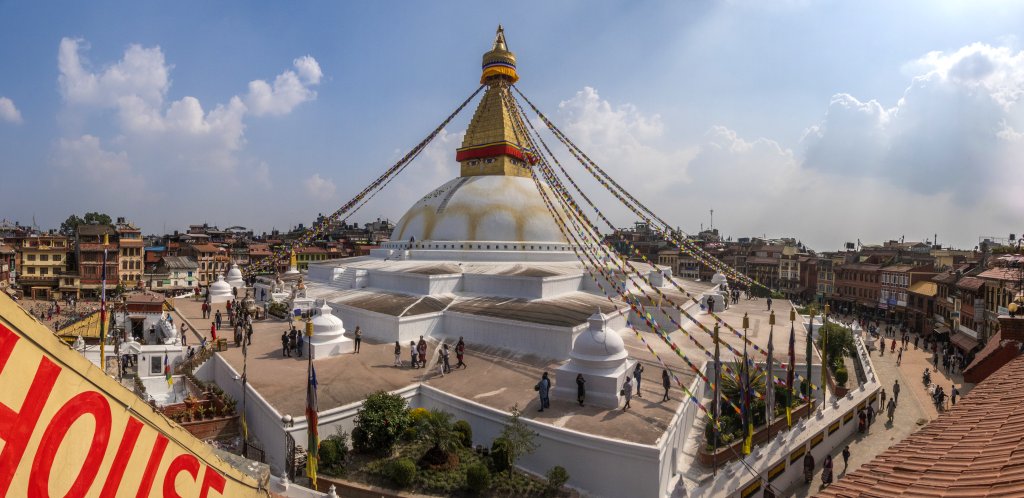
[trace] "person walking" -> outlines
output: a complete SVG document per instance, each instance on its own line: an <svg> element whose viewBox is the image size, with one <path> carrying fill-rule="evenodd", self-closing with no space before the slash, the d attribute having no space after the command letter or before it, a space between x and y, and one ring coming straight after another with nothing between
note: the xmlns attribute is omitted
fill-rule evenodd
<svg viewBox="0 0 1024 498"><path fill-rule="evenodd" d="M586 381L581 373L579 373L576 378L577 390L577 399L580 406L583 407L585 399L585 385Z"/></svg>
<svg viewBox="0 0 1024 498"><path fill-rule="evenodd" d="M898 352L896 364L898 366L902 365L901 364L902 356L904 351L904 347L901 347Z"/></svg>
<svg viewBox="0 0 1024 498"><path fill-rule="evenodd" d="M246 329L246 345L251 347L252 343L253 329L251 322L247 324Z"/></svg>
<svg viewBox="0 0 1024 498"><path fill-rule="evenodd" d="M879 410L880 410L885 406L887 394L884 388L882 388L880 394L880 399Z"/></svg>
<svg viewBox="0 0 1024 498"><path fill-rule="evenodd" d="M283 355L285 357L290 357L290 350L289 346L290 342L288 334L288 330L285 330L282 334L281 339Z"/></svg>
<svg viewBox="0 0 1024 498"><path fill-rule="evenodd" d="M662 382L664 390L662 402L669 401L669 393L671 385L669 373L667 369L663 369L662 378Z"/></svg>
<svg viewBox="0 0 1024 498"><path fill-rule="evenodd" d="M461 335L456 345L455 350L457 359L457 363L455 368L466 368L467 366L464 361L465 345L465 341Z"/></svg>
<svg viewBox="0 0 1024 498"><path fill-rule="evenodd" d="M401 354L401 346L399 341L395 341L394 348L394 358L395 356L394 366L398 367L402 367Z"/></svg>
<svg viewBox="0 0 1024 498"><path fill-rule="evenodd" d="M879 338L880 345L879 347L880 357L884 357L885 343L885 339L882 337Z"/></svg>
<svg viewBox="0 0 1024 498"><path fill-rule="evenodd" d="M425 340L422 335L421 335L416 347L417 352L420 366L426 368L426 361L427 345Z"/></svg>
<svg viewBox="0 0 1024 498"><path fill-rule="evenodd" d="M443 363L443 373L451 373L450 358L450 353L448 344L444 344L441 352L441 356Z"/></svg>
<svg viewBox="0 0 1024 498"><path fill-rule="evenodd" d="M894 384L892 389L893 393L893 399L892 397L893 402L898 404L898 399L900 391L900 386L899 384L898 379L894 381Z"/></svg>
<svg viewBox="0 0 1024 498"><path fill-rule="evenodd" d="M803 467L805 482L809 484L812 481L816 463L812 454L809 450L805 455L803 461Z"/></svg>
<svg viewBox="0 0 1024 498"><path fill-rule="evenodd" d="M826 455L823 465L822 480L823 487L831 484L833 480L833 463L831 455Z"/></svg>
<svg viewBox="0 0 1024 498"><path fill-rule="evenodd" d="M541 408L537 412L542 412L550 406L549 397L549 393L551 385L549 378L548 372L543 372L541 380L535 385L535 389L539 394Z"/></svg>
<svg viewBox="0 0 1024 498"><path fill-rule="evenodd" d="M771 311L772 301L771 295L769 294L766 301L767 303L767 311Z"/></svg>
<svg viewBox="0 0 1024 498"><path fill-rule="evenodd" d="M217 334L217 327L218 329L216 322L211 322L211 336L213 341L217 340L216 332Z"/></svg>
<svg viewBox="0 0 1024 498"><path fill-rule="evenodd" d="M636 387L636 397L642 397L640 390L641 385L642 375L644 369L643 365L639 362L637 362L634 369L633 374L633 378L635 379Z"/></svg>
<svg viewBox="0 0 1024 498"><path fill-rule="evenodd" d="M868 426L872 425L875 418L876 413L873 404L868 404L866 409Z"/></svg>
<svg viewBox="0 0 1024 498"><path fill-rule="evenodd" d="M896 345L896 341L894 338L891 342L890 353L895 353Z"/></svg>
<svg viewBox="0 0 1024 498"><path fill-rule="evenodd" d="M360 326L356 326L354 333L354 350L353 354L357 354L360 352L361 340L361 335L362 335Z"/></svg>
<svg viewBox="0 0 1024 498"><path fill-rule="evenodd" d="M844 460L844 473L848 468L848 461L851 455L851 453L849 445L846 445L843 450L842 452L842 456Z"/></svg>
<svg viewBox="0 0 1024 498"><path fill-rule="evenodd" d="M217 326L218 329L220 329L222 325L223 321L222 320L222 315L220 311L221 310L217 310L215 314L215 322Z"/></svg>
<svg viewBox="0 0 1024 498"><path fill-rule="evenodd" d="M632 390L632 377L626 376L624 384L621 393L625 398L625 403L623 409L624 411L630 408L630 401L633 395Z"/></svg>
<svg viewBox="0 0 1024 498"><path fill-rule="evenodd" d="M410 341L410 357L411 359L410 364L413 369L419 368L417 349L415 341Z"/></svg>
<svg viewBox="0 0 1024 498"><path fill-rule="evenodd" d="M896 407L895 397L889 400L886 408L887 410L888 422L891 423L893 422L894 414Z"/></svg>

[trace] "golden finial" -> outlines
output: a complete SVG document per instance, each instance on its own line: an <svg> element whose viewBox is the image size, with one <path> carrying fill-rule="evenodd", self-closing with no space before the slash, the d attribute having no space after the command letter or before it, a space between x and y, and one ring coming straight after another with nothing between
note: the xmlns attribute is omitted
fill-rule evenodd
<svg viewBox="0 0 1024 498"><path fill-rule="evenodd" d="M519 78L516 71L516 58L514 54L508 50L504 34L503 27L499 24L492 49L483 55L482 68L481 84L486 83L490 78L507 79L511 84L517 82Z"/></svg>

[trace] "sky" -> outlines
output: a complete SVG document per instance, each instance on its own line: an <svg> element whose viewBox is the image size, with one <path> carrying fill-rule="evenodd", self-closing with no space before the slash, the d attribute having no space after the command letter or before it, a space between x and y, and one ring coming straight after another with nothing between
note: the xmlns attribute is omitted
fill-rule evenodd
<svg viewBox="0 0 1024 498"><path fill-rule="evenodd" d="M55 229L69 214L99 211L128 218L149 234L185 230L189 224L242 225L259 232L292 227L338 209L418 143L479 86L480 56L491 47L496 26L503 23L509 47L518 56L519 88L596 162L664 219L691 234L712 224L727 236L793 236L816 250L836 250L845 242L934 239L944 245L973 249L980 237L1024 232L1024 3L1009 1L818 1L814 0L475 2L0 2L0 218ZM396 220L420 197L459 173L454 157L474 106L452 122L406 171L351 219L364 223L380 217ZM565 154L557 156L617 226L627 226L636 220Z"/></svg>

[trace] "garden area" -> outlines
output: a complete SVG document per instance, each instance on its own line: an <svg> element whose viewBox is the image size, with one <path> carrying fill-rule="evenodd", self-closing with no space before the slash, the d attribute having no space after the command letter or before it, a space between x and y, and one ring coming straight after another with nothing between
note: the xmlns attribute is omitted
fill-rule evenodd
<svg viewBox="0 0 1024 498"><path fill-rule="evenodd" d="M742 406L742 393L738 379L723 368L720 386L721 392L729 401L719 399L720 407L720 421L721 429L718 435L718 447L715 446L714 426L708 422L705 427L705 452L712 452L732 445L743 439L746 435L741 416L732 406ZM767 426L765 398L767 389L766 380L766 371L761 367L750 373L752 387L759 396L752 397L750 405L753 418L755 434ZM774 391L775 401L773 423L786 420L787 393L784 385L776 385ZM791 407L795 411L805 403L794 394ZM742 365L740 362L726 364L731 372L738 372ZM785 378L785 370L772 373L781 378ZM806 384L802 382L799 387L801 392L806 392Z"/></svg>
<svg viewBox="0 0 1024 498"><path fill-rule="evenodd" d="M855 359L857 353L852 330L834 322L829 322L818 329L818 335L817 344L819 351L825 351L830 377L835 382L834 391L837 396L845 395L849 378L848 363L847 359ZM822 347L827 346L827 350Z"/></svg>
<svg viewBox="0 0 1024 498"><path fill-rule="evenodd" d="M518 408L514 406L500 436L488 446L474 444L471 425L463 420L454 420L451 413L421 408L410 409L403 397L382 391L370 395L358 412L352 433L337 432L321 440L319 451L319 474L325 478L337 477L351 482L423 494L451 496L519 497L555 497L576 495L563 488L569 477L564 468L555 465L542 479L515 469L517 459L536 450L535 433L522 421Z"/></svg>

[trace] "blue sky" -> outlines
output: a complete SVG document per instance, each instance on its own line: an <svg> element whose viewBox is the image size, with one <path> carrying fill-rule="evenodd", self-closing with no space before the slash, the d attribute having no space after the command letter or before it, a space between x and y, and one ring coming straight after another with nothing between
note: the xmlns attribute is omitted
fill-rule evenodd
<svg viewBox="0 0 1024 498"><path fill-rule="evenodd" d="M55 228L69 213L98 210L131 218L148 233L185 228L193 222L283 229L339 207L428 133L478 85L480 55L489 48L497 23L505 25L509 46L519 56L520 88L615 176L665 218L693 233L715 208L715 225L729 235L794 235L818 249L834 249L847 240L924 239L938 232L940 242L973 248L979 236L1021 232L1024 192L1018 163L1024 149L1021 96L1024 91L1024 59L1020 46L1024 4L1007 1L828 2L735 0L726 2L158 2L3 2L0 9L0 217ZM421 195L458 173L454 155L469 116L467 110L396 183L355 217L362 221L381 216L396 218ZM624 211L608 207L617 224L633 221Z"/></svg>

